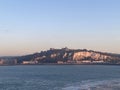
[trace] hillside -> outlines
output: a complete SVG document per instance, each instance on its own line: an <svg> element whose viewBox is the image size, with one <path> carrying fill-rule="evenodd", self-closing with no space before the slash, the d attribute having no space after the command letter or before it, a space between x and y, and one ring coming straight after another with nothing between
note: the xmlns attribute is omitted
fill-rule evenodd
<svg viewBox="0 0 120 90"><path fill-rule="evenodd" d="M99 52L90 50L82 49L67 49L69 48L55 49L51 48L50 50L44 51L39 52L41 53L36 53L29 55L18 57L16 57L18 61L18 63L23 63L24 61L28 62L26 61L33 62L40 64L38 63L72 63L70 64L75 63L79 64L84 63L102 63L115 64L119 64L120 62L120 55L118 54L107 53L103 52Z"/></svg>

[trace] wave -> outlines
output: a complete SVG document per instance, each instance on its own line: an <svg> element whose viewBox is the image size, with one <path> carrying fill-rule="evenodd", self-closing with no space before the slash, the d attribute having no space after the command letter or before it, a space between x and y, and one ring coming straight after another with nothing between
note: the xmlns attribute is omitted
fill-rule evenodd
<svg viewBox="0 0 120 90"><path fill-rule="evenodd" d="M100 80L102 81L98 80L100 81L96 80L92 80L82 81L82 82L69 85L68 85L61 89L64 90L120 90L120 79L113 79L111 80Z"/></svg>

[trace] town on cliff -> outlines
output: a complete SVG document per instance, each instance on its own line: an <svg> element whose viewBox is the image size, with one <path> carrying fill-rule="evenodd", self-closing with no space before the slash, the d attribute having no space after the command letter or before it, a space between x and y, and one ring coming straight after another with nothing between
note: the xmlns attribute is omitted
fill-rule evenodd
<svg viewBox="0 0 120 90"><path fill-rule="evenodd" d="M39 52L41 53L36 53L28 55L23 56L11 57L1 57L0 60L0 65L28 65L50 64L69 64L67 65L72 64L118 64L119 66L120 62L120 54L115 54L111 53L101 52L91 50L83 49L70 49L65 47L65 48L58 49L50 48L50 50L44 51Z"/></svg>

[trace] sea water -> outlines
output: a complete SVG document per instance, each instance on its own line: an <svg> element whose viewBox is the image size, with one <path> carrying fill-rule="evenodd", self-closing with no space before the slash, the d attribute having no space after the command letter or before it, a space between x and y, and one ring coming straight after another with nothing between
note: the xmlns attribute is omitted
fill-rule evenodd
<svg viewBox="0 0 120 90"><path fill-rule="evenodd" d="M120 66L104 65L25 65L19 65L17 66L0 66L0 90L120 90Z"/></svg>

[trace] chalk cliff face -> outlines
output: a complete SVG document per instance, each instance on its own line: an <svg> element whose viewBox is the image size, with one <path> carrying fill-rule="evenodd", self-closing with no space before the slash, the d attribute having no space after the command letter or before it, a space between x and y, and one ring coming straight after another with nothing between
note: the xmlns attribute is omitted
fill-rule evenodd
<svg viewBox="0 0 120 90"><path fill-rule="evenodd" d="M99 60L104 60L108 58L112 58L111 57L107 55L103 55L99 53L92 52L84 51L81 51L74 53L73 58L73 60L82 60L86 59Z"/></svg>
<svg viewBox="0 0 120 90"><path fill-rule="evenodd" d="M82 49L73 49L63 48L61 49L51 49L47 51L42 51L39 53L32 54L30 55L22 56L17 58L19 63L22 63L24 61L37 61L39 63L57 63L59 61L65 62L65 63L69 62L73 62L77 61L76 62L78 61L83 62L87 61L88 62L94 62L99 61L97 62L113 63L120 63L120 55L118 54L114 54L106 53L98 52L90 50Z"/></svg>

